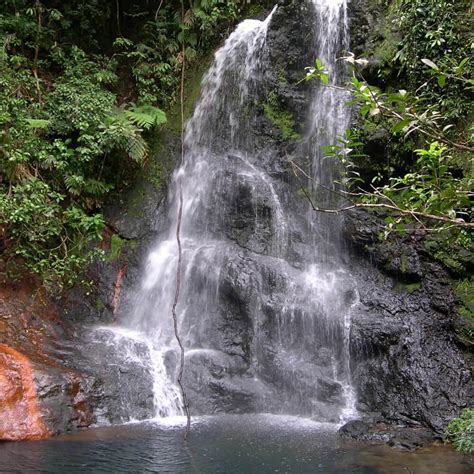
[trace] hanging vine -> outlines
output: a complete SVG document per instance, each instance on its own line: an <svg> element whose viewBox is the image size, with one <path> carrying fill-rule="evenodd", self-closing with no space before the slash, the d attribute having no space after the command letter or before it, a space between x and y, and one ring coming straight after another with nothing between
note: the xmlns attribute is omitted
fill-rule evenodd
<svg viewBox="0 0 474 474"><path fill-rule="evenodd" d="M177 380L178 385L180 389L187 421L184 439L186 440L189 434L191 425L191 417L189 404L186 392L183 383L185 352L179 333L178 323L177 308L180 293L181 283L182 249L180 236L182 219L183 197L181 181L180 177L177 184L179 197L176 234L176 238L178 249L178 258L176 276L176 289L172 309L172 313L175 337L180 350L180 362ZM184 162L184 155L185 151L184 140L184 89L186 65L186 50L184 38L182 39L181 60L180 106L181 124L181 166ZM182 22L184 25L185 15L184 2L181 0L181 8Z"/></svg>

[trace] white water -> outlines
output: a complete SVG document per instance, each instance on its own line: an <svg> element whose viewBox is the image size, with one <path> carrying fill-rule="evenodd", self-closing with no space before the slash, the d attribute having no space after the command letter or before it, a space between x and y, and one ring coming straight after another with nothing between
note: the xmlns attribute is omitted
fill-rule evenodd
<svg viewBox="0 0 474 474"><path fill-rule="evenodd" d="M342 188L338 181L339 175L332 161L327 159L321 147L336 144L350 124L350 114L347 104L350 98L349 93L330 87L340 85L344 78L344 66L337 54L343 49L349 50L349 32L346 0L313 0L319 27L316 36L316 48L318 55L329 76L329 87L318 87L312 101L310 112L310 125L306 139L311 144L313 189L319 196L323 196L318 203L323 208L337 208L340 201L337 191ZM358 304L358 295L356 290L354 302L342 313L343 323L343 362L342 374L334 376L342 385L346 402L340 416L340 424L356 417L356 396L350 380L350 353L349 349L352 308ZM338 241L338 248L341 232L342 218L336 219L322 215L311 218L313 232L324 240L331 242ZM334 253L334 246L328 249Z"/></svg>
<svg viewBox="0 0 474 474"><path fill-rule="evenodd" d="M234 68L241 68L242 51L245 55L243 73L237 82L239 100L242 105L254 85L253 83L260 66L259 55L264 43L267 29L272 15L264 22L249 20L242 22L217 53L213 65L203 80L203 90L191 122L187 125L185 138L186 154L186 161L174 174L170 197L172 204L170 214L174 221L170 228L170 234L149 257L143 286L143 290L148 293L153 292L152 298L159 305L153 307L157 317L153 319L152 326L158 330L153 337L157 346L165 346L165 350L176 348L175 334L171 329L170 313L162 308L171 308L174 295L177 264L176 239L175 235L177 210L177 192L178 182L182 180L183 200L182 228L181 233L184 266L183 273L185 281L191 278L197 264L201 271L211 273L208 287L217 287L217 275L211 275L220 264L216 260L219 254L218 249L222 243L212 240L206 231L197 239L192 237L195 232L196 221L202 213L201 208L212 192L211 183L206 177L213 174L213 163L209 161L209 155L213 153L212 145L221 138L215 134L218 130L207 124L211 110L217 106L216 97L224 95L224 74ZM223 101L218 105L223 109L219 112L223 118L227 117L231 143L238 145L242 135L237 132L240 123L236 118L232 105ZM149 323L149 307L141 306L133 316L139 327L146 328ZM196 335L182 333L183 340L196 339ZM186 308L178 315L182 321L186 316Z"/></svg>
<svg viewBox="0 0 474 474"><path fill-rule="evenodd" d="M183 252L182 283L178 308L179 331L186 350L186 384L194 387L194 406L202 413L227 410L229 405L219 405L226 395L236 393L230 408L233 412L245 410L307 416L317 420L341 423L355 415L355 398L350 382L349 344L351 309L357 302L355 283L338 261L338 244L341 222L310 215L306 224L314 244L302 252L305 266L291 258L292 238L299 224L291 203L295 190L288 191L268 173L263 164L271 150L262 149L254 135L250 118L258 100L266 94L263 78L267 32L275 9L265 21L245 20L216 54L214 63L203 80L201 96L192 119L186 126L184 163L174 172L169 195L169 228L148 258L141 286L137 292L135 313L122 319L123 329L100 328L109 335L107 340L123 349L126 357L141 359L153 379L154 417L173 417L182 415L180 394L175 384L178 358L171 311L175 294L178 259L176 236L179 187L184 195L181 236ZM313 93L308 132L301 145L311 156L313 181L332 189L336 174L331 163L327 163L319 151L321 145L333 144L346 127L349 119L344 96L332 89L317 86ZM341 69L336 66L336 55L347 40L346 2L341 0L310 0L314 2L316 35L315 54L328 68L333 85L339 82ZM242 317L250 319L245 333L232 325ZM315 392L329 390L328 401ZM241 398L250 408L238 406ZM238 216L246 212L242 225ZM248 200L250 209L241 208ZM230 302L238 308L227 308ZM237 204L228 197L236 196Z"/></svg>
<svg viewBox="0 0 474 474"><path fill-rule="evenodd" d="M181 396L177 387L170 381L165 367L163 351L157 350L149 337L142 333L122 327L102 327L95 328L95 332L99 338L99 343L120 348L120 360L114 361L117 363L124 363L124 365L130 362L140 363L148 368L153 384L154 403L155 415L159 417L167 417L183 414Z"/></svg>

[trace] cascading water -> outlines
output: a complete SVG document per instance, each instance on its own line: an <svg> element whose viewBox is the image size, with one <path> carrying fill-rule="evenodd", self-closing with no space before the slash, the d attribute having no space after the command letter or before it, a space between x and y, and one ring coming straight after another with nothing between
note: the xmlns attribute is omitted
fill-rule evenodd
<svg viewBox="0 0 474 474"><path fill-rule="evenodd" d="M175 291L178 253L176 238L179 192L181 186L183 199L181 238L183 250L182 283L178 308L179 332L185 348L185 383L193 414L261 412L307 416L323 421L341 423L353 414L354 398L350 384L348 340L351 308L358 302L355 284L340 262L338 240L341 220L299 213L295 188L275 172L275 145L259 137L258 121L268 93L264 72L268 54L267 33L273 13L265 21L247 20L240 24L216 55L214 63L203 80L201 96L193 117L186 127L184 163L174 173L169 195L169 227L148 258L141 287L137 292L134 315L122 318L123 329L100 328L101 337L124 348L126 358L141 357L154 381L154 416L182 415L180 395L174 383L179 360L171 313ZM332 165L319 153L321 145L332 144L348 123L345 97L333 89L314 86L307 134L299 143L300 150L311 158L314 190L332 188L335 176ZM333 83L340 80L335 58L344 47L346 39L346 6L344 0L313 0L316 33L315 57L320 57L329 70Z"/></svg>

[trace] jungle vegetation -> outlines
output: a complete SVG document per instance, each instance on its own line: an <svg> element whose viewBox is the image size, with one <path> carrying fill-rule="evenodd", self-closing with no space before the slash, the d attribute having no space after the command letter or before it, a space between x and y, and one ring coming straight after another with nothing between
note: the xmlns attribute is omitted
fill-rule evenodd
<svg viewBox="0 0 474 474"><path fill-rule="evenodd" d="M166 123L166 112L177 102L183 58L190 65L197 62L226 37L229 31L242 15L245 3L238 0L194 0L190 2L149 0L117 1L98 0L78 1L2 0L0 12L0 271L11 279L28 269L53 293L83 280L83 268L102 253L92 242L102 240L104 229L103 208L108 199L128 186L150 155L152 139L157 129ZM255 2L250 6L255 9L266 2Z"/></svg>

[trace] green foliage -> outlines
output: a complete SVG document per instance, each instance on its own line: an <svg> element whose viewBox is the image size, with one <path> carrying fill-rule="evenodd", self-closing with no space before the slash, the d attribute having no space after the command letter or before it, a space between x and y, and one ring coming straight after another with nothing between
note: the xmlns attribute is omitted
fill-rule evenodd
<svg viewBox="0 0 474 474"><path fill-rule="evenodd" d="M22 265L38 275L52 291L82 280L82 271L99 253L93 249L94 241L100 240L104 223L101 210L110 192L121 192L140 170L149 157L155 131L167 122L163 109L174 109L184 60L188 71L199 69L212 48L224 37L240 15L242 3L237 0L195 0L186 3L183 18L180 1L155 2L136 0L132 2L97 0L83 2L6 0L0 13L0 179L0 259L10 267ZM161 187L166 164L154 163L146 168L152 170L149 177L155 187ZM198 89L196 85L185 108L188 114ZM268 5L267 0L256 3Z"/></svg>
<svg viewBox="0 0 474 474"><path fill-rule="evenodd" d="M239 17L240 8L238 0L195 0L191 2L185 2L185 10L183 19L179 2L164 2L159 10L152 16L144 12L145 21L140 36L135 39L120 37L116 38L114 44L117 51L116 55L124 66L129 68L135 83L137 103L142 104L158 104L165 109L171 107L175 101L180 79L180 72L183 59L183 44L187 65L191 66L215 44L225 36Z"/></svg>
<svg viewBox="0 0 474 474"><path fill-rule="evenodd" d="M458 300L457 308L463 319L462 323L459 328L458 332L462 340L469 343L473 348L474 344L474 282L472 278L457 281L453 288Z"/></svg>
<svg viewBox="0 0 474 474"><path fill-rule="evenodd" d="M288 111L283 109L275 92L271 92L268 97L267 102L263 103L263 108L266 118L281 132L283 140L296 140L299 138L299 134L295 130L295 123L292 114Z"/></svg>
<svg viewBox="0 0 474 474"><path fill-rule="evenodd" d="M410 172L414 164L412 149L425 145L425 141L439 140L439 130L448 139L470 147L474 145L472 130L472 79L473 75L472 52L472 19L471 2L464 0L459 1L447 0L387 0L383 2L372 2L373 5L382 3L385 19L380 24L381 28L372 32L368 43L369 49L362 54L371 59L368 69L364 69L364 64L354 64L361 74L356 76L360 80L364 76L377 85L384 87L383 93L386 97L400 90L406 90L405 110L416 110L416 122L405 116L403 108L399 109L408 121L399 125L401 130L398 134L392 133L388 121L378 115L371 121L370 130L365 120L360 121L365 132L364 141L368 143L367 148L371 157L363 162L367 169L377 169L384 177ZM472 152L458 149L458 153L450 152L451 157L450 168L465 175L472 174ZM425 110L431 129L433 124L436 132L429 138L418 130L419 125L428 133L434 130L426 130ZM392 120L392 128L401 121ZM435 112L434 116L430 117L431 112ZM408 139L405 132L410 132Z"/></svg>
<svg viewBox="0 0 474 474"><path fill-rule="evenodd" d="M67 18L59 10L38 4L27 10L27 3L19 1L0 14L0 35L4 45L0 65L0 227L3 252L0 257L8 271L20 264L40 277L49 290L58 291L83 279L83 271L89 262L102 255L90 244L101 239L104 223L100 210L108 194L114 189L119 190L125 185L124 176L146 160L149 151L148 134L167 121L164 112L149 104L119 103L118 91L114 90L118 76L118 62L114 59L87 53L75 45L65 46L52 39L61 36Z"/></svg>
<svg viewBox="0 0 474 474"><path fill-rule="evenodd" d="M308 81L316 79L321 80L322 84L329 85L329 77L328 73L326 69L318 57L315 62L315 66L306 68L306 75L305 80Z"/></svg>
<svg viewBox="0 0 474 474"><path fill-rule="evenodd" d="M155 126L161 125L167 122L166 114L158 108L148 105L149 106L144 105L139 107L133 107L128 110L125 110L124 114L130 121L142 129L147 130Z"/></svg>
<svg viewBox="0 0 474 474"><path fill-rule="evenodd" d="M7 246L12 245L9 258L20 257L28 269L41 276L46 287L52 291L57 291L65 285L73 284L77 280L78 272L101 252L87 250L88 242L101 239L104 222L100 214L87 215L84 210L72 203L65 207L65 196L52 190L48 184L34 177L23 184L14 185L8 194L0 194L0 227L7 229Z"/></svg>
<svg viewBox="0 0 474 474"><path fill-rule="evenodd" d="M347 174L344 184L354 191L359 200L354 207L381 208L392 213L386 220L385 239L391 231L405 232L415 225L425 230L439 232L454 228L449 241L465 236L460 230L473 227L471 202L474 182L471 174L456 173L452 166L454 150L474 151L468 144L454 142L447 134L453 125L445 125L445 116L433 105L403 89L396 92L385 93L357 78L357 67L364 65L366 61L349 54L344 60L355 69L348 86L344 87L330 85L322 64L317 60L315 68L310 68L305 79L319 79L329 87L351 91L353 98L351 104L356 107L361 118L361 129L365 134L369 130L382 128L396 139L406 138L413 134L418 134L418 141L423 137L426 148L414 149L416 159L410 172L393 176L375 177L369 185L362 180L359 173L353 169L358 159L363 156L363 142L352 131L340 138L340 143L325 148L326 153L343 159L346 165ZM469 62L466 57L449 77L455 80L461 80L465 87L472 87L472 81L459 76ZM448 75L440 70L432 61L424 59L423 63L445 81ZM474 249L474 243L471 238L466 238L470 250ZM378 184L385 179L386 184Z"/></svg>
<svg viewBox="0 0 474 474"><path fill-rule="evenodd" d="M111 238L110 249L110 259L113 261L119 259L123 250L125 246L126 241L119 236L120 235L114 234L113 234Z"/></svg>
<svg viewBox="0 0 474 474"><path fill-rule="evenodd" d="M447 427L445 435L448 441L452 442L457 451L468 454L474 453L474 409L467 408L463 410L462 414L457 418L453 419Z"/></svg>
<svg viewBox="0 0 474 474"><path fill-rule="evenodd" d="M469 109L469 96L461 84L453 81L446 83L444 76L438 76L436 82L428 80L421 61L426 59L438 65L442 69L450 69L457 66L470 54L469 47L471 40L472 22L470 14L471 2L467 0L399 0L398 5L398 27L402 40L399 45L394 61L399 63L408 80L409 87L413 90L420 88L421 95L429 102L437 105L450 120L462 118Z"/></svg>
<svg viewBox="0 0 474 474"><path fill-rule="evenodd" d="M469 269L469 261L472 257L472 253L474 248L474 239L472 234L469 230L461 229L448 228L440 229L427 235L424 244L427 251L436 259L448 268L451 272L459 277L467 276Z"/></svg>
<svg viewBox="0 0 474 474"><path fill-rule="evenodd" d="M471 208L469 194L469 181L453 177L448 165L449 159L447 155L447 148L433 141L427 149L414 150L418 157L416 164L416 171L400 177L390 178L389 183L381 188L381 193L390 201L397 203L400 207L429 215L444 216L452 220L449 225L456 224L457 219L463 222L470 219ZM400 222L403 218L398 218L395 222Z"/></svg>
<svg viewBox="0 0 474 474"><path fill-rule="evenodd" d="M134 106L128 109L122 108L115 108L100 127L101 133L101 141L106 151L113 151L114 149L119 149L123 151L134 161L138 163L143 163L147 157L149 152L149 146L143 135L143 131L149 130L156 126L166 123L166 116L164 112L157 108L152 106Z"/></svg>

